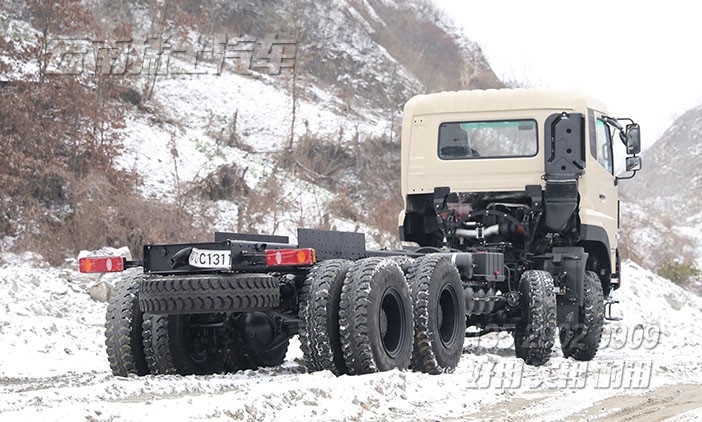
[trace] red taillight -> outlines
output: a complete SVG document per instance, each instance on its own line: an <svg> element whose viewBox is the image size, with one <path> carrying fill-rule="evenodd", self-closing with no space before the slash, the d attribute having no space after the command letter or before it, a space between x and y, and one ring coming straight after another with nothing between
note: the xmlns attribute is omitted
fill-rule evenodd
<svg viewBox="0 0 702 422"><path fill-rule="evenodd" d="M80 273L94 273L117 272L124 271L124 258L120 257L86 257L79 260Z"/></svg>
<svg viewBox="0 0 702 422"><path fill-rule="evenodd" d="M278 249L266 250L265 254L267 266L286 266L313 265L316 261L316 254L314 249L310 248L304 248L302 249Z"/></svg>

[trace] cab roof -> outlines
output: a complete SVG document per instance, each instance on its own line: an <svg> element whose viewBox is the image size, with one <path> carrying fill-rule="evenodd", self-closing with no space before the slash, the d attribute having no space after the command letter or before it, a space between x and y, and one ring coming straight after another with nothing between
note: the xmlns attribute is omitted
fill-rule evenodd
<svg viewBox="0 0 702 422"><path fill-rule="evenodd" d="M490 89L488 90L453 91L414 96L406 104L404 110L406 116L440 113L465 112L483 112L538 109L571 110L583 110L590 108L606 114L606 108L602 103L577 91L567 91L536 89Z"/></svg>

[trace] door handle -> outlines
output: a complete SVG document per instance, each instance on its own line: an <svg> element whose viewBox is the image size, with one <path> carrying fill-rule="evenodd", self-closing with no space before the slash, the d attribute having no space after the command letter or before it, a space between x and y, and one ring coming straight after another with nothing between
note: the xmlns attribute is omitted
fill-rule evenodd
<svg viewBox="0 0 702 422"><path fill-rule="evenodd" d="M602 194L599 194L599 198L601 201L605 201L606 199L606 195Z"/></svg>

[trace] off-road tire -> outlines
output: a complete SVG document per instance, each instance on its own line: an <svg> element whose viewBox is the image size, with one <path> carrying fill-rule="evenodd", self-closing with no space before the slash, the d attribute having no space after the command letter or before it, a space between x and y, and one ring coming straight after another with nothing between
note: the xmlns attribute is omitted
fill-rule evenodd
<svg viewBox="0 0 702 422"><path fill-rule="evenodd" d="M152 314L184 314L230 312L240 312L272 309L277 307L280 301L279 282L271 275L259 274L211 275L166 276L153 276L145 277L141 282L139 293L139 306L145 312Z"/></svg>
<svg viewBox="0 0 702 422"><path fill-rule="evenodd" d="M410 268L407 277L414 306L414 342L411 367L414 370L432 374L438 374L451 371L457 366L462 354L466 325L465 304L460 276L454 264L443 256L427 255L417 259Z"/></svg>
<svg viewBox="0 0 702 422"><path fill-rule="evenodd" d="M389 258L393 260L401 267L401 268L405 274L407 274L410 268L415 261L415 259L405 255L396 255L398 256L393 256Z"/></svg>
<svg viewBox="0 0 702 422"><path fill-rule="evenodd" d="M300 325L299 332L299 339L306 366L309 372L328 370L337 375L346 374L347 370L342 350L339 329L339 309L341 290L347 273L352 264L350 260L332 259L323 261L312 268L303 284L300 297L299 310Z"/></svg>
<svg viewBox="0 0 702 422"><path fill-rule="evenodd" d="M138 291L140 283L143 278L143 273L126 273L115 284L113 293L109 299L106 315L105 332L106 339L105 341L109 364L114 375L126 377L130 374L145 375L149 373L143 347L142 326L143 315L138 303Z"/></svg>
<svg viewBox="0 0 702 422"><path fill-rule="evenodd" d="M522 274L519 285L520 299L523 313L527 317L515 328L514 335L516 356L522 358L527 364L537 366L545 364L549 359L554 343L556 328L556 299L553 278L547 271L529 270Z"/></svg>
<svg viewBox="0 0 702 422"><path fill-rule="evenodd" d="M584 280L583 293L584 303L580 310L580 323L574 328L563 325L560 327L559 336L564 357L572 357L576 360L583 361L589 361L594 358L598 350L601 339L604 322L604 296L601 282L597 274L591 271L586 271Z"/></svg>
<svg viewBox="0 0 702 422"><path fill-rule="evenodd" d="M339 314L339 322L343 355L349 374L356 375L390 370L395 368L408 369L411 361L413 338L413 309L408 285L400 267L393 259L373 257L356 261L348 271L342 287Z"/></svg>
<svg viewBox="0 0 702 422"><path fill-rule="evenodd" d="M147 365L151 374L157 375L176 374L177 370L174 365L171 357L168 332L168 315L162 315L144 314L143 321L143 338L144 352Z"/></svg>

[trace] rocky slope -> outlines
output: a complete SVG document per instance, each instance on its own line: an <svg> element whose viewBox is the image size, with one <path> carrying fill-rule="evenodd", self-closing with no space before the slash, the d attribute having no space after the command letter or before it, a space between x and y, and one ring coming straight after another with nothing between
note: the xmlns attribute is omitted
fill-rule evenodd
<svg viewBox="0 0 702 422"><path fill-rule="evenodd" d="M231 63L221 68L217 52L197 62L203 74L187 75L163 72L156 77L143 73L129 79L135 93L128 98L124 129L118 130L124 150L116 160L117 167L139 175L137 190L148 199L177 205L164 211L178 214L185 227L285 234L294 235L297 226L367 231L373 243L386 243L396 238L396 216L401 206L399 191L398 144L401 105L414 94L437 90L502 87L476 44L465 38L439 10L428 1L338 0L323 3L307 0L188 1L152 2L100 0L84 4L106 31L128 29L135 43L154 34L173 35L169 42L184 45L185 54L169 56L168 69L190 69L203 48L236 35L260 41L271 35L296 42L295 66L274 75L259 67L243 73ZM36 32L24 1L13 1L0 8L4 36L30 44ZM164 225L156 213L127 209L134 201L115 201L120 221L139 221L145 227ZM53 222L98 211L80 211L89 201L75 195L68 204L46 204L48 214L55 209L68 210ZM140 233L112 236L113 246L124 245L116 237L150 241L175 241L173 232L166 239ZM11 79L36 70L32 63L14 64L14 69L0 75L0 79ZM31 221L10 221L9 237L22 235ZM366 140L373 140L382 154L363 154ZM74 193L85 190L63 185L60 190ZM363 169L390 169L376 175ZM129 241L133 251L138 254L138 242ZM317 164L331 162L325 169ZM190 235L183 229L183 241ZM78 226L94 225L75 221ZM79 246L97 248L101 244Z"/></svg>
<svg viewBox="0 0 702 422"><path fill-rule="evenodd" d="M643 153L643 169L634 179L621 182L623 240L626 255L649 268L658 268L666 262L673 261L695 264L699 267L702 261L702 173L699 169L699 161L702 156L702 106L690 110L678 118L656 143Z"/></svg>

